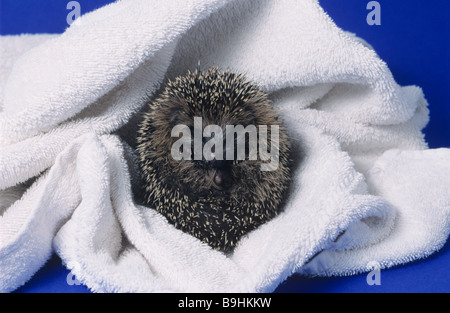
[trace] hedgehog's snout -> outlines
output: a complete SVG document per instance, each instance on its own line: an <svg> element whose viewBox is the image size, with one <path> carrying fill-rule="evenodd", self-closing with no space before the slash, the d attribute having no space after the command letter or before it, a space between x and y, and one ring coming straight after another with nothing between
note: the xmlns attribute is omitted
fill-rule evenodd
<svg viewBox="0 0 450 313"><path fill-rule="evenodd" d="M205 172L205 183L212 188L220 190L227 190L231 187L232 183L231 181L230 174L228 171L221 169L212 169Z"/></svg>
<svg viewBox="0 0 450 313"><path fill-rule="evenodd" d="M208 161L203 160L202 162L204 165L205 173L204 175L205 181L210 187L221 190L228 189L232 186L232 180L231 165L229 161L217 159L213 159Z"/></svg>

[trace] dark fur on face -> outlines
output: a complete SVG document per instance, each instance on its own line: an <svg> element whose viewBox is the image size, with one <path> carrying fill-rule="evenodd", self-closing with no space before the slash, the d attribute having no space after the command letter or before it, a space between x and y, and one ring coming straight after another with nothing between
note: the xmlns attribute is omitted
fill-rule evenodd
<svg viewBox="0 0 450 313"><path fill-rule="evenodd" d="M289 155L290 151L290 143L280 120L267 95L256 86L246 81L244 77L229 71L223 72L216 68L212 68L204 72L198 70L169 82L163 92L155 101L151 102L138 131L138 148L147 204L162 214L176 227L198 238L218 250L228 252L234 247L242 236L275 216L280 212L283 200L290 181ZM245 160L184 160L176 161L171 155L172 146L178 138L170 136L174 125L182 124L194 129L194 117L202 117L203 126L217 124L225 130L225 125L269 125L278 125L280 130L279 137L279 167L272 171L261 171L262 159L250 160L247 155ZM268 132L268 148L271 136Z"/></svg>

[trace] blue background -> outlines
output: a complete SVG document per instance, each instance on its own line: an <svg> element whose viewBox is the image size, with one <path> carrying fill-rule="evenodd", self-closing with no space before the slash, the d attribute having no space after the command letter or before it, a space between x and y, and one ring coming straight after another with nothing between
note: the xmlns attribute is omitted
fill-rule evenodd
<svg viewBox="0 0 450 313"><path fill-rule="evenodd" d="M450 13L450 1L444 0L402 0L380 0L381 10L381 25L368 26L365 18L370 11L365 8L369 0L319 0L321 5L339 27L356 34L370 43L390 68L397 82L401 85L417 85L423 88L430 110L430 122L424 131L428 143L431 148L450 147L450 22L448 17ZM366 275L358 275L349 277L321 278L310 279L297 276L293 276L277 288L276 292L450 292L450 243L447 243L441 250L424 260L381 271L381 286L369 286L366 282ZM0 0L0 34L43 33L62 33L68 26L65 18L69 12L66 8L67 0ZM67 276L71 274L61 264L61 260L55 256L24 286L16 292L90 292L84 285L68 285ZM82 15L113 1L105 0L79 0Z"/></svg>

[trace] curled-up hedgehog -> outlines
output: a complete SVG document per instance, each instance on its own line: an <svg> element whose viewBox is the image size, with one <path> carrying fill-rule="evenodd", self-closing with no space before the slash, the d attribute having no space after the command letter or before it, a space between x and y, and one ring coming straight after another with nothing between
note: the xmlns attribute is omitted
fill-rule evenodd
<svg viewBox="0 0 450 313"><path fill-rule="evenodd" d="M235 247L241 237L276 216L282 210L283 202L290 180L290 143L280 118L274 109L268 95L255 85L247 81L244 76L228 70L224 72L215 67L205 71L195 70L168 82L165 88L157 98L149 103L138 130L137 144L146 204L163 215L177 228L194 236L218 250L227 253Z"/></svg>

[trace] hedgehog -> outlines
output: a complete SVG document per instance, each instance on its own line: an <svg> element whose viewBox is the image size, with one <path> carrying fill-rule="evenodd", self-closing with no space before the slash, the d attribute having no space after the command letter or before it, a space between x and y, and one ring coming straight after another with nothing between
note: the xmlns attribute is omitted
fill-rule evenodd
<svg viewBox="0 0 450 313"><path fill-rule="evenodd" d="M158 96L147 103L136 135L137 149L142 180L145 205L158 211L175 227L195 237L217 250L226 253L231 253L242 237L279 214L282 210L283 204L291 177L290 162L290 143L281 119L275 110L268 94L246 79L245 75L238 74L230 70L221 70L216 66L203 71L198 68L193 71L169 81ZM248 140L238 141L238 135L229 131L229 125L241 125L245 130L250 125L254 125L253 130L263 129L260 125L265 125L267 132L265 137L258 133L258 138L268 139L265 145L276 156L278 163L263 170L263 166L268 164L267 156L264 160L260 155L251 157L250 148L261 148L262 142L251 143L250 135L245 133L240 137ZM173 149L180 137L174 136L174 130L177 125L183 125L185 130L195 131L195 127L204 131L207 125L213 125L221 131L211 132L210 137L188 136L183 141L184 145ZM204 153L194 158L196 148L204 148L212 138L227 140L215 141L217 145L212 147L209 157ZM184 158L174 157L174 150L185 156ZM238 157L238 143L242 148L243 153ZM274 136L273 126L277 127L278 137ZM275 139L278 143L271 147Z"/></svg>

